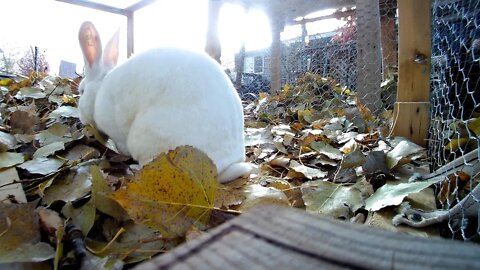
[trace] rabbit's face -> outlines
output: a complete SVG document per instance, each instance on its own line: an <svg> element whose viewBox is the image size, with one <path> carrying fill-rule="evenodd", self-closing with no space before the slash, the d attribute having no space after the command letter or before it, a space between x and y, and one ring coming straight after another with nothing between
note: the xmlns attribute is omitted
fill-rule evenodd
<svg viewBox="0 0 480 270"><path fill-rule="evenodd" d="M81 95L78 106L80 114L80 118L81 122L85 124L89 124L95 127L94 115L94 111L95 105L96 95L98 91L101 86L101 81L96 80L92 81L87 77L81 81L79 87L79 91Z"/></svg>

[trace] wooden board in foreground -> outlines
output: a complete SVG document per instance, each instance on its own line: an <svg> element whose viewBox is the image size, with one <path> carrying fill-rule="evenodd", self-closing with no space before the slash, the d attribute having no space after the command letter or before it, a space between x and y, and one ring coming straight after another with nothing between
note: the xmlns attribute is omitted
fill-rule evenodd
<svg viewBox="0 0 480 270"><path fill-rule="evenodd" d="M214 229L208 233L169 252L137 266L136 270L163 269L480 269L480 246L475 244L443 239L424 238L375 229L364 225L353 224L311 215L302 210L269 206L257 208Z"/></svg>

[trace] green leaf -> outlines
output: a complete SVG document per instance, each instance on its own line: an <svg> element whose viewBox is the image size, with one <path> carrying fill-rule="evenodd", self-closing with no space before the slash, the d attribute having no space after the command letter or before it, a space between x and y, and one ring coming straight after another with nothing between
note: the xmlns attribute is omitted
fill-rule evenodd
<svg viewBox="0 0 480 270"><path fill-rule="evenodd" d="M442 180L435 179L427 181L408 183L403 183L395 185L387 184L381 187L371 196L366 200L366 209L370 211L376 211L381 209L387 206L395 205L399 205L403 200L407 196L412 193L416 193L428 187L433 184L437 183Z"/></svg>
<svg viewBox="0 0 480 270"><path fill-rule="evenodd" d="M353 216L354 212L364 205L363 200L362 192L357 185L347 186L325 181L311 181L302 185L301 189L303 198L307 212L328 216L335 218L344 218L348 219Z"/></svg>
<svg viewBox="0 0 480 270"><path fill-rule="evenodd" d="M45 195L43 199L46 204L50 204L55 201L61 201L70 202L84 196L91 191L91 186L92 186L90 174L87 172L85 167L82 167L76 171L72 171L61 178L58 178L53 181L52 185L45 190Z"/></svg>
<svg viewBox="0 0 480 270"><path fill-rule="evenodd" d="M20 246L16 249L10 252L0 254L0 263L5 263L26 262L39 262L48 260L53 258L55 254L54 248L48 244L43 242L39 242L35 244L25 244Z"/></svg>
<svg viewBox="0 0 480 270"><path fill-rule="evenodd" d="M79 227L84 235L88 235L89 231L93 227L95 220L96 214L95 207L91 201L78 208L73 207L72 203L68 202L62 209L62 213L68 218L70 218L75 225Z"/></svg>
<svg viewBox="0 0 480 270"><path fill-rule="evenodd" d="M65 145L64 142L60 142L54 142L50 144L44 146L36 150L34 154L33 155L34 158L46 157L53 154L58 151L63 150L65 149Z"/></svg>
<svg viewBox="0 0 480 270"><path fill-rule="evenodd" d="M71 134L70 135L68 126L59 123L55 123L47 129L35 135L35 140L36 138L39 142L41 146L42 146L57 142L62 142L66 143L71 141L73 140Z"/></svg>
<svg viewBox="0 0 480 270"><path fill-rule="evenodd" d="M22 153L17 153L7 152L3 152L5 153L0 153L0 168L5 168L14 166L20 164L24 162L24 157Z"/></svg>
<svg viewBox="0 0 480 270"><path fill-rule="evenodd" d="M127 212L120 206L118 202L111 198L113 191L108 185L102 174L100 170L97 166L91 166L90 171L92 178L92 200L96 209L117 219L118 220L125 220L129 219Z"/></svg>
<svg viewBox="0 0 480 270"><path fill-rule="evenodd" d="M336 160L341 160L342 158L342 154L340 150L336 148L335 148L328 144L324 142L320 141L319 142L315 141L310 144L310 147L321 154L326 155L328 158Z"/></svg>

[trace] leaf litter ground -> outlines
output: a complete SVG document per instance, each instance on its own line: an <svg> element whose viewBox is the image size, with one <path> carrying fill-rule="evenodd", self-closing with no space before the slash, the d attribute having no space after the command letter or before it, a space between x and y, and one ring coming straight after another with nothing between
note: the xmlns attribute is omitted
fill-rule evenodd
<svg viewBox="0 0 480 270"><path fill-rule="evenodd" d="M436 199L444 202L459 195L466 196L477 176L467 175L420 183L407 183L407 179L415 172L425 170L428 161L424 149L403 138L387 137L391 118L391 110L375 117L364 104L359 103L354 92L316 74L307 73L293 85L287 85L276 95L260 94L257 100L244 103L247 160L257 166L251 176L223 185L218 185L216 167L203 153L191 147L181 147L160 156L141 170L130 158L116 153L114 145L92 127L83 127L78 118L78 81L36 74L28 78L0 80L1 105L0 150L0 263L48 262L45 269L84 266L99 269L118 269L132 265L164 252L253 207L263 204L274 204L304 209L308 213L377 226L374 215L389 216L384 211L394 211L403 201L409 201L435 183L440 189ZM425 192L419 201L432 202L423 209L434 210L433 192Z"/></svg>

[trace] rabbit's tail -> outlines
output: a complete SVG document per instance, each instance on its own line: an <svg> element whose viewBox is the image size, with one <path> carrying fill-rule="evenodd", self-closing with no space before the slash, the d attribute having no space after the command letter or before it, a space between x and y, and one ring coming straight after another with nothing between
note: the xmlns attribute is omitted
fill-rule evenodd
<svg viewBox="0 0 480 270"><path fill-rule="evenodd" d="M237 163L233 163L220 173L219 178L219 182L221 183L225 183L246 175L250 173L250 172L253 168L253 165L245 162L239 162Z"/></svg>

